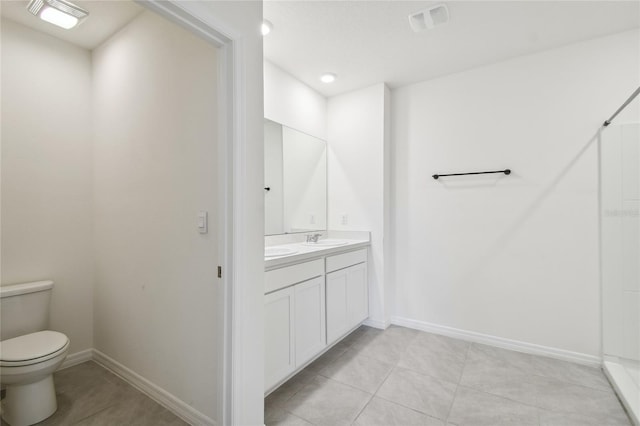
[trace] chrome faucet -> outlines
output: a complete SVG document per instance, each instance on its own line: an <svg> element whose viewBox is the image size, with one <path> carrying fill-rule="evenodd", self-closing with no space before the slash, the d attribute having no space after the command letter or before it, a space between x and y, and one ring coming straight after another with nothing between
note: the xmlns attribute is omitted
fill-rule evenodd
<svg viewBox="0 0 640 426"><path fill-rule="evenodd" d="M322 235L321 233L317 233L315 234L307 234L306 237L306 242L309 243L317 243L319 239Z"/></svg>

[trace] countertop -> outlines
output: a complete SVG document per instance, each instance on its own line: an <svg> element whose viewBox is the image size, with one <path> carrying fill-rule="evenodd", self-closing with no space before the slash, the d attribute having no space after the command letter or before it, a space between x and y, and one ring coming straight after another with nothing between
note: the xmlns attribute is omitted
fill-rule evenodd
<svg viewBox="0 0 640 426"><path fill-rule="evenodd" d="M304 244L300 242L274 245L270 247L277 247L290 248L298 251L297 253L283 256L265 257L265 269L266 271L289 265L298 263L316 258L353 250L360 248L366 247L370 245L369 239L355 239L339 238L347 243L342 245L329 247L317 247Z"/></svg>

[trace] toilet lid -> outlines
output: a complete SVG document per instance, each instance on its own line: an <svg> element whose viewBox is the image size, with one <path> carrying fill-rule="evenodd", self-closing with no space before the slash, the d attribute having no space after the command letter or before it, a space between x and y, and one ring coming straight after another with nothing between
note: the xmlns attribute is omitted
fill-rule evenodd
<svg viewBox="0 0 640 426"><path fill-rule="evenodd" d="M58 332L46 330L33 333L5 340L0 342L0 361L3 365L17 363L23 364L25 361L40 362L41 359L60 351L67 346L69 341L66 335Z"/></svg>

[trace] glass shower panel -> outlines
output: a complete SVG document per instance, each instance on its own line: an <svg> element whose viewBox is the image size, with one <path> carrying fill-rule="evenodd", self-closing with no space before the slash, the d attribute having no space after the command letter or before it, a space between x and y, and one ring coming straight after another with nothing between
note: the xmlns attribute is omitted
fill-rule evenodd
<svg viewBox="0 0 640 426"><path fill-rule="evenodd" d="M603 351L605 371L637 423L640 412L640 192L640 123L621 124L613 124L603 130L600 141L601 250Z"/></svg>

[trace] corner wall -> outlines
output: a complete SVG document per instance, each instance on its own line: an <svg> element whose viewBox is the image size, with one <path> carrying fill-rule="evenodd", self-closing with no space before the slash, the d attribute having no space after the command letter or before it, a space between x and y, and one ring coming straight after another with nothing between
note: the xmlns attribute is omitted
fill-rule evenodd
<svg viewBox="0 0 640 426"><path fill-rule="evenodd" d="M380 83L370 87L329 98L328 106L328 178L329 210L328 214L329 230L371 231L371 245L368 271L370 310L368 324L381 328L388 327L391 313L390 288L385 276L389 256L385 249L385 242L389 240L386 233L389 222L388 214L390 173L389 166L389 90L384 83ZM342 219L346 215L346 224Z"/></svg>
<svg viewBox="0 0 640 426"><path fill-rule="evenodd" d="M1 281L3 285L51 279L55 282L50 307L50 327L64 333L70 338L70 355L93 347L93 230L91 111L91 56L89 51L2 18L1 30L2 142Z"/></svg>
<svg viewBox="0 0 640 426"><path fill-rule="evenodd" d="M600 316L598 252L598 170L596 134L601 125L640 84L639 32L632 31L576 44L396 89L392 93L393 165L393 231L395 243L395 316L418 324L444 326L594 356L600 355ZM513 174L434 179L430 175L437 173L494 170L511 167Z"/></svg>

